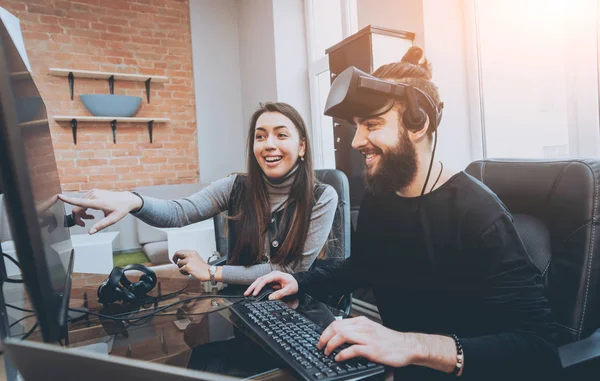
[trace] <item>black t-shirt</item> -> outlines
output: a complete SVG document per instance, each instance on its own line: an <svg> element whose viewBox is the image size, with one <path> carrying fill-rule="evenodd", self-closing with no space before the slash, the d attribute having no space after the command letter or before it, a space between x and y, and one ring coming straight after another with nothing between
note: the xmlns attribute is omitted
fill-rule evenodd
<svg viewBox="0 0 600 381"><path fill-rule="evenodd" d="M493 375L518 379L519 375L536 374L560 368L555 341L555 325L545 296L540 272L531 261L515 229L511 215L495 194L484 185L464 172L459 172L436 190L420 197L411 198L401 197L394 193L372 195L367 193L362 201L351 258L337 265L295 274L301 291L309 293L324 290L333 293L345 293L361 287L372 287L384 326L398 331L437 334L456 334L463 344L465 359L464 379L491 379ZM442 375L419 366L397 371L396 376L422 376L426 379Z"/></svg>

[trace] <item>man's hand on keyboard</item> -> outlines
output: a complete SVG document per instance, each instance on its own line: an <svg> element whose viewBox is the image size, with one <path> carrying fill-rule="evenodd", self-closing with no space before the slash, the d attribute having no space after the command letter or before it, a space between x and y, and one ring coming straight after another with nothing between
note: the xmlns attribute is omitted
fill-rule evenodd
<svg viewBox="0 0 600 381"><path fill-rule="evenodd" d="M394 367L403 367L415 363L417 353L415 349L419 344L411 334L398 332L387 328L364 317L355 318L336 321L329 325L323 332L317 345L318 350L324 350L324 354L328 356L333 353L336 361L343 361L357 357L363 357L371 361ZM343 348L337 348L344 344Z"/></svg>
<svg viewBox="0 0 600 381"><path fill-rule="evenodd" d="M258 278L252 283L244 293L245 297L250 295L257 296L263 288L269 283L275 289L279 288L278 290L269 295L269 299L272 300L280 299L286 296L293 295L298 292L298 284L296 280L292 275L278 271L273 271L273 272Z"/></svg>

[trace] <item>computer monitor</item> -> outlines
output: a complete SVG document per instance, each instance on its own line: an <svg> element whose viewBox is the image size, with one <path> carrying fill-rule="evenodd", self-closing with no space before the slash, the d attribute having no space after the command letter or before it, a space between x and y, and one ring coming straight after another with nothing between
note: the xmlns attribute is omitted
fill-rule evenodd
<svg viewBox="0 0 600 381"><path fill-rule="evenodd" d="M67 315L71 284L71 275L73 263L73 249L68 228L65 224L65 207L57 197L61 189L45 106L24 59L18 48L22 46L20 31L0 21L0 188L3 193L4 205L8 213L11 234L31 305L35 311L44 342L58 342L66 337Z"/></svg>
<svg viewBox="0 0 600 381"><path fill-rule="evenodd" d="M161 364L78 350L68 349L41 343L17 341L9 338L4 344L6 354L16 366L25 381L34 381L52 379L58 379L62 381L103 381L108 380L121 381L145 380L176 381L237 381L241 379L228 376L180 368Z"/></svg>

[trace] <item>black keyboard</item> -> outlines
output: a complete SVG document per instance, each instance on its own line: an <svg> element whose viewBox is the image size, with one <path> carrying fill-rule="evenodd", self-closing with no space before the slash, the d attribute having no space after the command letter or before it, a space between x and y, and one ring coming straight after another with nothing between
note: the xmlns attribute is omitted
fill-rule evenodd
<svg viewBox="0 0 600 381"><path fill-rule="evenodd" d="M321 380L339 380L363 378L378 375L383 375L384 367L362 358L353 359L343 362L335 362L334 357L348 345L339 346L330 356L325 356L316 346L323 329L279 300L269 301L244 301L231 305L230 310L244 323L239 328L243 330L248 329L253 336L258 338L267 349L288 364L297 375L306 381Z"/></svg>

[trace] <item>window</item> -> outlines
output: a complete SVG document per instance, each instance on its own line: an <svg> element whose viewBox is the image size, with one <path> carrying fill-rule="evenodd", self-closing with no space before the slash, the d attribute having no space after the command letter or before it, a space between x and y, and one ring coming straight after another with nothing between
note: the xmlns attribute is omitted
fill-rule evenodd
<svg viewBox="0 0 600 381"><path fill-rule="evenodd" d="M477 66L477 90L480 100L480 134L474 134L481 139L484 157L552 158L572 156L597 156L600 151L598 120L598 4L592 1L546 0L507 0L501 1L471 0L471 10L474 14Z"/></svg>
<svg viewBox="0 0 600 381"><path fill-rule="evenodd" d="M312 46L312 60L316 60L325 57L325 50L331 46L342 40L343 33L342 30L342 10L340 0L320 0L318 1L311 1L312 5L312 10L311 14L313 18L312 26L314 38Z"/></svg>
<svg viewBox="0 0 600 381"><path fill-rule="evenodd" d="M327 70L320 73L316 76L318 107L319 126L321 127L321 135L324 149L322 153L324 168L335 168L335 159L334 142L333 123L332 118L323 114L325 104L330 88L330 71Z"/></svg>
<svg viewBox="0 0 600 381"><path fill-rule="evenodd" d="M315 168L335 168L335 160L332 119L322 114L330 86L330 77L328 59L325 53L326 49L334 45L357 31L357 7L356 0L305 0L305 12L308 50L309 54L309 74L312 122L312 137Z"/></svg>

